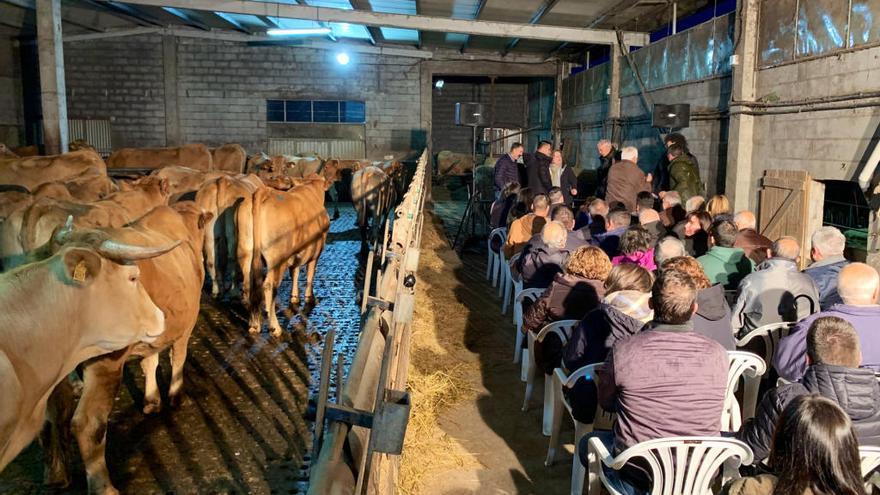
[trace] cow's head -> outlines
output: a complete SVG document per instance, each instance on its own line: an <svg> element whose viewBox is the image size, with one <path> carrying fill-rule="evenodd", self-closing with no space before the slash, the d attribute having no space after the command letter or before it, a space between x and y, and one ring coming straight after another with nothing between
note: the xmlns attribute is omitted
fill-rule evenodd
<svg viewBox="0 0 880 495"><path fill-rule="evenodd" d="M5 144L1 143L0 144L0 158L18 158L19 156L10 150Z"/></svg>

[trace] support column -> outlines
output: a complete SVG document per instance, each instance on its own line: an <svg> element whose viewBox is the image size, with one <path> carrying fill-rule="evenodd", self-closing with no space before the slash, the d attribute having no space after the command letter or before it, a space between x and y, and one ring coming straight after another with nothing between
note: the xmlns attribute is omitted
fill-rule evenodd
<svg viewBox="0 0 880 495"><path fill-rule="evenodd" d="M69 140L64 66L60 0L36 0L37 35L41 96L43 131L43 140L46 154L52 155L67 152Z"/></svg>
<svg viewBox="0 0 880 495"><path fill-rule="evenodd" d="M426 187L427 201L430 202L432 198L432 193L431 188L434 171L432 144L432 108L433 86L433 73L429 64L425 62L420 62L420 122L421 128L425 134L425 144L428 154L428 177L426 181Z"/></svg>
<svg viewBox="0 0 880 495"><path fill-rule="evenodd" d="M621 102L620 92L621 70L623 58L618 44L611 44L610 51L611 49L610 57L611 67L609 93L609 102L607 118L607 122L611 127L611 135L610 139L614 145L621 148L622 144L619 140L620 136Z"/></svg>
<svg viewBox="0 0 880 495"><path fill-rule="evenodd" d="M752 209L756 206L753 189L757 182L756 174L761 170L753 170L753 145L755 116L737 113L750 108L741 105L731 103L730 108L728 149L725 193L730 199L735 210ZM758 44L758 22L759 0L738 0L742 23L738 48L735 54L738 63L733 67L731 100L750 102L756 99L756 68Z"/></svg>
<svg viewBox="0 0 880 495"><path fill-rule="evenodd" d="M163 74L164 84L165 108L166 147L178 146L182 144L182 139L180 129L179 107L178 94L178 74L177 41L176 37L172 35L165 35L163 38Z"/></svg>

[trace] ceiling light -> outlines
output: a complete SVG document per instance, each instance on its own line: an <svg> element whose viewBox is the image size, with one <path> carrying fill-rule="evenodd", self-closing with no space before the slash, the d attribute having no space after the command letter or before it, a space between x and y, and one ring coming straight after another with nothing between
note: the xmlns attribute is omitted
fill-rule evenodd
<svg viewBox="0 0 880 495"><path fill-rule="evenodd" d="M331 33L331 28L321 27L323 28L310 28L288 29L271 29L266 32L270 36L281 36L304 35L325 35Z"/></svg>
<svg viewBox="0 0 880 495"><path fill-rule="evenodd" d="M442 79L438 79L435 83L435 88L437 89L441 89L444 87L445 83L446 82Z"/></svg>
<svg viewBox="0 0 880 495"><path fill-rule="evenodd" d="M348 54L344 52L341 52L336 55L336 61L341 65L346 65L350 62L350 58Z"/></svg>

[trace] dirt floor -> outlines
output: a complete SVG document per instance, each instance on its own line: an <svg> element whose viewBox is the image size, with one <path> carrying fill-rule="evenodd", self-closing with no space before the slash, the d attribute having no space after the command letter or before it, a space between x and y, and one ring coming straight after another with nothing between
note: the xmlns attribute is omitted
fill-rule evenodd
<svg viewBox="0 0 880 495"><path fill-rule="evenodd" d="M541 434L542 385L536 383L531 410L521 413L524 383L519 380L519 365L512 364L514 329L510 314L502 316L497 291L485 280L486 256L479 243L469 243L460 255L449 249L448 238L455 234L458 219L447 215L444 222L432 215L426 221L418 281L426 292L419 294L420 312L416 314L416 321L429 321L435 324L418 326L414 332L413 363L421 363L421 373L448 374L458 381L455 386L460 389L438 405L431 425L421 427L420 432L434 440L423 445L416 456L405 456L402 468L405 491L427 495L476 493L497 494L544 494L567 493L570 483L571 458L560 452L556 465L548 468L543 465L549 440ZM445 204L444 190L435 188L439 204L438 211L455 212L454 205ZM566 424L562 433L564 442L573 436L572 427ZM421 351L432 359L419 358ZM412 375L418 376L418 368Z"/></svg>
<svg viewBox="0 0 880 495"><path fill-rule="evenodd" d="M313 395L320 349L313 345L332 327L337 328L337 351L350 358L354 353L359 331L359 308L356 301L359 239L353 208L342 208L342 217L332 222L328 244L320 260L314 289L319 302L308 317L281 318L289 333L281 340L272 339L265 333L255 336L248 335L246 313L238 302L203 299L201 315L191 341L185 371L185 402L179 409L148 417L141 414L143 377L138 364L130 362L110 421L107 458L113 482L122 493L141 494L249 493L258 494L304 494L307 486L311 425L304 417L309 396ZM0 494L85 493L85 474L78 460L74 485L66 490L52 490L42 487L42 453L35 442L0 474ZM166 388L171 373L166 359L161 360L160 385ZM286 278L279 292L281 301L288 300L291 282Z"/></svg>

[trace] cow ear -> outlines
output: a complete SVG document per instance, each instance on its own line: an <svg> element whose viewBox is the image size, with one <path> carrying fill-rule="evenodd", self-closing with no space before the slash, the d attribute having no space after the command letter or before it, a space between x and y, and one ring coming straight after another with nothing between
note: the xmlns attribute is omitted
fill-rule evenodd
<svg viewBox="0 0 880 495"><path fill-rule="evenodd" d="M203 212L199 215L198 222L198 228L203 229L208 222L213 218L214 218L214 214L211 212Z"/></svg>
<svg viewBox="0 0 880 495"><path fill-rule="evenodd" d="M102 259L98 254L91 250L80 248L71 248L64 251L62 255L62 259L67 283L82 286L87 286L96 278L102 267Z"/></svg>

